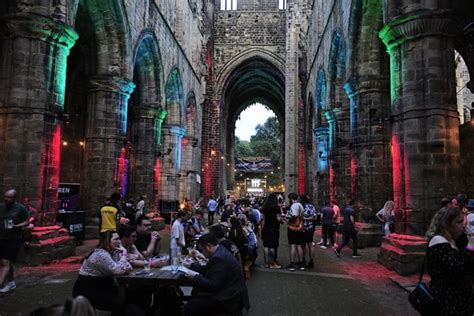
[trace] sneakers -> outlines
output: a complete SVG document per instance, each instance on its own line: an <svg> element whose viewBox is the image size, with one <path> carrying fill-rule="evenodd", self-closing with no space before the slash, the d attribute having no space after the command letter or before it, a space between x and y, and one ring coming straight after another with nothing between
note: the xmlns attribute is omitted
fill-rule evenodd
<svg viewBox="0 0 474 316"><path fill-rule="evenodd" d="M363 257L359 254L354 254L353 253L352 258L358 258Z"/></svg>
<svg viewBox="0 0 474 316"><path fill-rule="evenodd" d="M12 290L16 289L16 285L15 281L11 281L9 282L2 288L0 288L0 293L6 293Z"/></svg>
<svg viewBox="0 0 474 316"><path fill-rule="evenodd" d="M299 262L298 261L297 266L300 271L304 271L305 270L305 266L304 262Z"/></svg>
<svg viewBox="0 0 474 316"><path fill-rule="evenodd" d="M287 268L289 271L295 271L296 269L295 265L292 263L290 263Z"/></svg>
<svg viewBox="0 0 474 316"><path fill-rule="evenodd" d="M274 262L272 263L270 263L269 268L272 269L281 269L281 265L278 264Z"/></svg>
<svg viewBox="0 0 474 316"><path fill-rule="evenodd" d="M321 249L328 249L326 248L328 247L323 244L319 246Z"/></svg>
<svg viewBox="0 0 474 316"><path fill-rule="evenodd" d="M341 255L340 250L337 249L339 248L334 248L334 251L337 257L340 257Z"/></svg>

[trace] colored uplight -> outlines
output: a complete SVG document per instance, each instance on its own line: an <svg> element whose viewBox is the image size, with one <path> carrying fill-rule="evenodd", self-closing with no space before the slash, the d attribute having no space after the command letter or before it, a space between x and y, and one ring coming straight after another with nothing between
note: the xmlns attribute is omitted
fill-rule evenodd
<svg viewBox="0 0 474 316"><path fill-rule="evenodd" d="M398 209L404 207L403 195L402 186L402 160L399 143L397 135L393 134L391 139L392 159L392 164L393 186L393 199L395 204L395 208Z"/></svg>
<svg viewBox="0 0 474 316"><path fill-rule="evenodd" d="M127 191L128 179L128 172L129 172L128 168L129 162L127 156L127 152L125 147L124 146L121 150L119 157L117 159L115 175L115 182L118 186L122 195L122 196L126 196Z"/></svg>
<svg viewBox="0 0 474 316"><path fill-rule="evenodd" d="M356 157L353 155L351 158L350 165L350 169L351 187L351 193L352 197L356 197L357 195L357 174L356 170L357 166L356 161Z"/></svg>
<svg viewBox="0 0 474 316"><path fill-rule="evenodd" d="M300 194L304 194L305 192L305 154L303 144L299 143L301 144L298 144L298 193Z"/></svg>

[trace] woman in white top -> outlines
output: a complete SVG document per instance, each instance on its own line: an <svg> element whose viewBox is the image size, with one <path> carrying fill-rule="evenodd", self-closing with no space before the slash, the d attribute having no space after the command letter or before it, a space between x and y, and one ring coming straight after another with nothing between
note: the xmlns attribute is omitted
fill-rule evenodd
<svg viewBox="0 0 474 316"><path fill-rule="evenodd" d="M394 202L390 200L388 200L384 205L384 206L380 211L376 213L376 217L383 223L383 231L386 237L387 237L391 234L390 226L394 224Z"/></svg>
<svg viewBox="0 0 474 316"><path fill-rule="evenodd" d="M73 289L73 297L81 295L87 298L95 308L112 311L112 315L119 315L123 313L125 309L125 303L119 298L117 289L114 285L113 276L124 274L132 270L132 267L128 261L128 255L126 250L122 245L118 234L113 231L107 231L100 234L99 244L95 250L86 257L80 269L78 278L75 283Z"/></svg>

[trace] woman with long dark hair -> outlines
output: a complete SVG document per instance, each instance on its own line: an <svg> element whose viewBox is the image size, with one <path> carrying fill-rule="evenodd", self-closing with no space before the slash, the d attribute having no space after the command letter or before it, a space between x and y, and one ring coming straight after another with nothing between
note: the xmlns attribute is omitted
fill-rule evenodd
<svg viewBox="0 0 474 316"><path fill-rule="evenodd" d="M266 267L273 269L278 269L282 267L277 263L277 252L279 245L280 230L281 214L281 208L279 204L278 197L277 193L271 193L267 199L262 207L261 213L263 214L262 229L262 239L264 247L264 258Z"/></svg>
<svg viewBox="0 0 474 316"><path fill-rule="evenodd" d="M125 302L118 297L118 289L114 285L113 276L124 274L132 270L132 267L128 261L128 255L126 250L122 245L118 234L112 230L101 233L98 246L85 259L80 269L78 277L73 288L73 297L81 295L87 298L95 308L112 311L112 315L122 315L125 310Z"/></svg>

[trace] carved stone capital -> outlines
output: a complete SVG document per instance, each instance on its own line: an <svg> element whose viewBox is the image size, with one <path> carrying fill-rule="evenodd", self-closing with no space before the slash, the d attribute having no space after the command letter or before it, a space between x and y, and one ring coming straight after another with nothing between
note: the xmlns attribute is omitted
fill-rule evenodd
<svg viewBox="0 0 474 316"><path fill-rule="evenodd" d="M379 36L389 51L406 41L422 37L431 36L453 37L457 34L463 32L462 26L446 12L438 12L421 13L417 12L409 16L399 18L386 24L379 33Z"/></svg>
<svg viewBox="0 0 474 316"><path fill-rule="evenodd" d="M389 92L390 83L389 78L385 77L372 77L370 78L361 78L358 80L353 79L348 81L344 86L345 91L347 95L351 98L359 94L375 92Z"/></svg>
<svg viewBox="0 0 474 316"><path fill-rule="evenodd" d="M90 79L90 85L89 92L97 91L101 91L112 92L122 94L129 97L133 91L135 87L134 83L126 79L112 76L97 76Z"/></svg>
<svg viewBox="0 0 474 316"><path fill-rule="evenodd" d="M3 16L0 20L0 38L7 39L17 37L31 38L36 39L50 43L62 48L66 49L68 53L79 37L79 35L69 26L61 22L58 22L48 18L36 15L25 13L18 13L20 14L15 14Z"/></svg>
<svg viewBox="0 0 474 316"><path fill-rule="evenodd" d="M139 119L137 118L157 119L161 121L163 121L165 116L166 116L166 111L160 107L161 106L157 103L155 104L150 104L143 106L143 105L139 107L133 107L132 109L132 113L133 117Z"/></svg>

